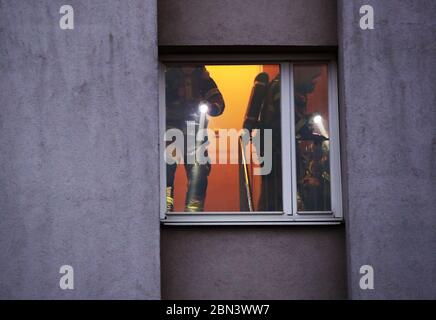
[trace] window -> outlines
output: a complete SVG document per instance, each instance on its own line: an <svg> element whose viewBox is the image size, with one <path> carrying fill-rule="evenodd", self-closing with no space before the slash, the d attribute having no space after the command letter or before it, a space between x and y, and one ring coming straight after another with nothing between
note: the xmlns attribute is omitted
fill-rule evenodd
<svg viewBox="0 0 436 320"><path fill-rule="evenodd" d="M282 224L305 223L339 223L342 219L341 188L336 70L335 63L327 57L312 59L305 57L213 57L178 57L168 56L161 59L160 77L161 183L161 220L167 224Z"/></svg>

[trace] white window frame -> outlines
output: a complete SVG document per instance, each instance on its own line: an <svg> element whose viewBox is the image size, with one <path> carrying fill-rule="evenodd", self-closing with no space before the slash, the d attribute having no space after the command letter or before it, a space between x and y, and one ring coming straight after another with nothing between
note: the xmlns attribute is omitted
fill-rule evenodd
<svg viewBox="0 0 436 320"><path fill-rule="evenodd" d="M343 220L340 149L338 97L337 74L337 64L334 56L326 54L306 55L166 55L159 58L159 121L160 139L159 143L160 161L160 219L163 224L170 225L311 225L340 224ZM182 212L166 213L166 165L164 157L165 151L164 135L166 130L165 83L165 76L164 72L166 63L182 63L188 62L230 65L247 64L280 64L281 80L281 113L282 155L283 211L277 212L209 212L194 213ZM302 212L297 210L296 156L294 105L293 65L304 62L311 63L328 63L328 79L330 147L331 211L311 212Z"/></svg>

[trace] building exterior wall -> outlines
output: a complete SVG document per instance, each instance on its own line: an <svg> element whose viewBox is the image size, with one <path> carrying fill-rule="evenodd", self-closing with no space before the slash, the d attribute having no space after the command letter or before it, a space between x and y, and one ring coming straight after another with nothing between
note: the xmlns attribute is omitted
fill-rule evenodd
<svg viewBox="0 0 436 320"><path fill-rule="evenodd" d="M53 298L57 299L112 298L160 299L158 188L158 142L156 5L154 0L68 1L75 11L75 30L61 30L59 26L59 10L64 1L41 0L36 2L0 0L0 265L0 298ZM74 269L75 290L60 290L60 265L71 265Z"/></svg>
<svg viewBox="0 0 436 320"><path fill-rule="evenodd" d="M240 0L236 1L230 0L189 0L185 1L175 0L158 0L158 31L159 46L195 46L247 45L302 46L337 46L337 38L336 25L337 17L336 0Z"/></svg>
<svg viewBox="0 0 436 320"><path fill-rule="evenodd" d="M341 74L340 80L346 139L342 141L346 152L344 173L348 176L347 244L350 297L354 299L380 298L397 299L436 298L436 124L436 75L435 60L436 54L435 25L436 2L429 0L414 1L410 0L397 1L393 0L340 0L339 5L339 43ZM359 7L364 4L372 5L375 12L375 30L364 31L359 28ZM375 290L361 290L359 286L359 270L362 265L370 265L374 268Z"/></svg>
<svg viewBox="0 0 436 320"><path fill-rule="evenodd" d="M163 227L161 234L162 278L162 299L336 299L347 299L347 291L345 255L345 238L342 226L297 227L270 227L266 226L250 227L192 227L176 228L172 227Z"/></svg>
<svg viewBox="0 0 436 320"><path fill-rule="evenodd" d="M311 299L342 299L347 297L346 280L344 226L308 227L282 227L270 226L258 227L222 226L214 228L201 227L189 228L171 226L163 228L161 237L162 295L163 299L199 299L203 298L218 299L246 299ZM238 46L250 46L329 47L337 45L336 15L336 1L315 0L271 1L262 0L248 1L196 1L160 0L158 4L158 37L160 47L171 46L181 48L187 46L195 53L203 46L218 46L226 52L234 52Z"/></svg>
<svg viewBox="0 0 436 320"><path fill-rule="evenodd" d="M75 9L75 30L59 29L59 7L65 3L59 0L22 1L0 0L0 298L102 299L107 298L157 299L162 298L271 299L300 299L436 298L436 195L436 71L434 67L436 26L435 22L436 4L433 0L337 0L293 0L207 0L122 0L68 1ZM339 47L340 102L345 226L304 226L282 227L265 226L179 227L159 226L159 190L157 44L163 47L220 48L227 52L259 46L276 50L283 46L296 49ZM359 7L368 3L375 8L375 31L359 30ZM370 264L375 270L375 290L360 290L359 267ZM69 265L74 267L75 289L64 291L59 288L59 267Z"/></svg>

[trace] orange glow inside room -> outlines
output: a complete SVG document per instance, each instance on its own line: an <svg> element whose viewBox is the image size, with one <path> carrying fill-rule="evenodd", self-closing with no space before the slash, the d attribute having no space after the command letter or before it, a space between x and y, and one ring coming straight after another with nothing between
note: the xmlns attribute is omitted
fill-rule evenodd
<svg viewBox="0 0 436 320"><path fill-rule="evenodd" d="M279 72L279 65L207 65L206 68L212 78L216 83L223 96L225 103L225 110L222 115L215 117L209 117L209 123L208 128L216 132L220 129L233 129L240 130L243 124L244 118L255 78L260 72L266 72L272 80ZM236 211L240 211L239 188L239 166L236 164L212 164L212 168L209 176L207 192L204 211L215 212ZM187 187L187 180L185 170L183 165L179 164L176 172L174 190L174 212L183 212ZM253 199L256 204L259 196L260 184L260 179L253 177ZM214 150L209 150L209 152L214 152Z"/></svg>

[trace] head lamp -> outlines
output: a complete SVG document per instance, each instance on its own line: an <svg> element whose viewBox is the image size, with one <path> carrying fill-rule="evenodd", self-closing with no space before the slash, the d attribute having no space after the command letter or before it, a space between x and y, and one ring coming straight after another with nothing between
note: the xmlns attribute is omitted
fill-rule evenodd
<svg viewBox="0 0 436 320"><path fill-rule="evenodd" d="M313 122L318 125L322 124L322 116L320 115L315 115L313 118Z"/></svg>
<svg viewBox="0 0 436 320"><path fill-rule="evenodd" d="M209 109L208 105L206 103L202 103L199 105L199 109L200 113L207 113Z"/></svg>

